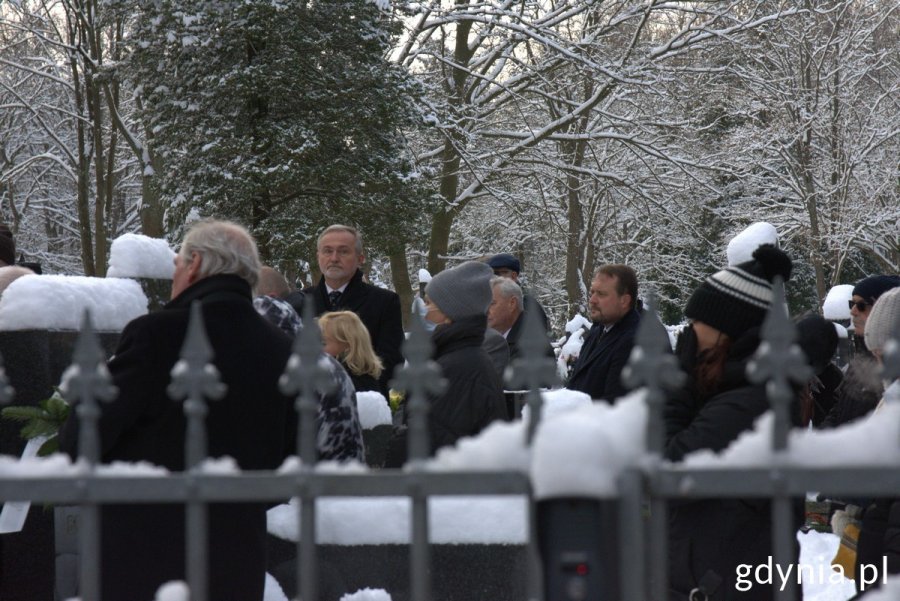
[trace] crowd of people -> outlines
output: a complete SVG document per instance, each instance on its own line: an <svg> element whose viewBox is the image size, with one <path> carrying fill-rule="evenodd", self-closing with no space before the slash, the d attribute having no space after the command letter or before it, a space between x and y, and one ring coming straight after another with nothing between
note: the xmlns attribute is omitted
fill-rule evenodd
<svg viewBox="0 0 900 601"><path fill-rule="evenodd" d="M253 238L243 227L228 222L203 220L190 228L176 257L170 302L161 310L136 319L125 328L108 370L120 393L118 402L104 406L100 417L101 461L149 461L172 470L184 470L185 419L179 406L169 400L166 388L184 339L191 304L199 302L219 373L228 390L222 400L209 405L209 455L234 457L242 469L274 469L295 450L297 420L293 402L277 387L301 324L304 299L314 307L324 344L322 356L334 379L334 391L319 396L317 449L322 460L362 460L365 452L355 399L356 391L378 391L387 398L405 339L399 295L365 281L363 238L353 226L331 225L318 236L319 282L303 290L294 290L277 270L261 265ZM673 351L688 379L665 402L665 459L676 463L697 450L722 451L770 407L764 385L749 382L746 365L760 345L760 329L773 300L774 283L791 278L792 260L774 244L757 247L750 260L711 273L691 295L684 312L688 321ZM511 361L520 357L524 318L533 311L548 330L546 311L522 289L520 260L503 252L446 269L424 283L414 313L425 317L446 388L429 399L428 425L432 452L478 433L495 421L515 418L504 392L504 376ZM834 428L877 412L887 384L878 376L888 340L900 340L900 276L873 275L856 282L850 303L856 353L843 371L832 362L838 338L834 325L817 314L798 320L799 341L815 374L798 390L792 416L796 427ZM672 503L669 522L671 599L772 599L772 587L756 586L751 593L736 593L736 566L763 563L772 552L770 502L756 499L708 499ZM151 598L161 581L184 578L183 509L164 506L103 506L103 598ZM625 264L606 264L595 271L587 300L592 326L564 385L599 402L613 403L627 392L621 376L634 346L643 311L635 270ZM214 599L262 599L265 506L225 503L212 507L210 555ZM861 525L858 562L887 554L889 571L900 573L900 499L875 499L854 515ZM405 414L401 405L386 467L399 467L406 461ZM78 450L78 412L74 410L60 435L61 448L74 457ZM8 254L4 233L0 230L0 261ZM555 354L548 335L544 341L548 358Z"/></svg>

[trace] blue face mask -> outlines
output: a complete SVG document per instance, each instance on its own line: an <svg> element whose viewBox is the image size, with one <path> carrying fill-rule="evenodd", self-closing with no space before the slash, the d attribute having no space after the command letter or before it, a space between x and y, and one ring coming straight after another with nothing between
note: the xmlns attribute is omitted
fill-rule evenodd
<svg viewBox="0 0 900 601"><path fill-rule="evenodd" d="M437 324L434 323L424 318L427 313L427 309L424 300L418 296L414 299L412 308L414 313L417 313L421 318L422 322L425 327L426 331L431 332L435 329Z"/></svg>

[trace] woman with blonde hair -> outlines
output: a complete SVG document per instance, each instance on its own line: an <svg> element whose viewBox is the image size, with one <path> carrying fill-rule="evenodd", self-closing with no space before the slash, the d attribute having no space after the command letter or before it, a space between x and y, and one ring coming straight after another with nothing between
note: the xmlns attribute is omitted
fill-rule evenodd
<svg viewBox="0 0 900 601"><path fill-rule="evenodd" d="M325 352L339 360L350 376L356 391L376 391L381 393L387 398L388 391L383 389L379 382L383 367L381 360L374 351L368 331L358 316L353 311L338 311L325 313L319 317L319 325L322 335Z"/></svg>

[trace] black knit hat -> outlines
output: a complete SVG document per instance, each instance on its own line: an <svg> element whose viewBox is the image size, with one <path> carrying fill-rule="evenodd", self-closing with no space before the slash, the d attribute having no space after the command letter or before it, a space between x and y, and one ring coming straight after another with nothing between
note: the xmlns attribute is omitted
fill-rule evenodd
<svg viewBox="0 0 900 601"><path fill-rule="evenodd" d="M852 291L852 296L859 296L867 301L872 302L876 301L883 293L895 287L900 286L900 276L892 275L873 275L865 278L856 283Z"/></svg>
<svg viewBox="0 0 900 601"><path fill-rule="evenodd" d="M6 224L0 222L0 261L8 265L14 265L16 262L16 247L12 232Z"/></svg>
<svg viewBox="0 0 900 601"><path fill-rule="evenodd" d="M830 362L836 351L839 342L837 331L834 324L818 314L811 314L804 317L797 322L797 342L807 358L807 362L813 369L816 374L821 373Z"/></svg>
<svg viewBox="0 0 900 601"><path fill-rule="evenodd" d="M724 333L734 340L746 331L762 324L772 300L772 282L777 275L786 281L790 278L792 263L789 257L775 246L766 244L759 247L753 254L753 260L722 270L708 277L692 295L685 310L686 317L700 321Z"/></svg>

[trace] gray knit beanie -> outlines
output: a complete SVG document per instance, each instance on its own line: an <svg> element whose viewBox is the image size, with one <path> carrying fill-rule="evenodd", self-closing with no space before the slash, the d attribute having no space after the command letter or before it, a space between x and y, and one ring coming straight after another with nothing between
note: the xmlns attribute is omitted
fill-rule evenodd
<svg viewBox="0 0 900 601"><path fill-rule="evenodd" d="M454 321L468 316L485 315L492 300L492 291L489 280L493 277L493 269L484 263L475 261L469 261L458 266L441 272L434 276L425 289L426 296L449 318Z"/></svg>
<svg viewBox="0 0 900 601"><path fill-rule="evenodd" d="M864 334L866 346L870 351L883 350L888 340L893 339L900 343L900 287L895 287L881 294L875 303L866 321Z"/></svg>

